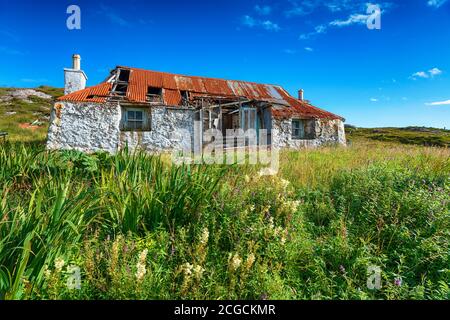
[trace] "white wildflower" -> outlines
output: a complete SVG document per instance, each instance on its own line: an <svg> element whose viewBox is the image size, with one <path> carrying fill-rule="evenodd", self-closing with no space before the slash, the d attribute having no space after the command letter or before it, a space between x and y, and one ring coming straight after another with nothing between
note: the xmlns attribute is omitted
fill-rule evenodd
<svg viewBox="0 0 450 320"><path fill-rule="evenodd" d="M138 281L142 280L146 273L146 268L145 264L139 263L137 265L136 277Z"/></svg>
<svg viewBox="0 0 450 320"><path fill-rule="evenodd" d="M209 236L209 232L207 228L204 228L200 238L200 242L203 246L204 245L208 242Z"/></svg>
<svg viewBox="0 0 450 320"><path fill-rule="evenodd" d="M57 258L54 263L56 271L58 272L62 272L61 271L65 264L65 261L61 258Z"/></svg>
<svg viewBox="0 0 450 320"><path fill-rule="evenodd" d="M255 256L252 252L247 258L245 265L247 270L251 268L251 267L255 261Z"/></svg>
<svg viewBox="0 0 450 320"><path fill-rule="evenodd" d="M192 275L193 267L193 265L189 263L185 263L182 267L183 273L184 271L185 276L190 277L188 276Z"/></svg>
<svg viewBox="0 0 450 320"><path fill-rule="evenodd" d="M230 262L230 267L232 271L233 271L237 270L240 266L242 262L242 260L239 256L238 254L234 254Z"/></svg>
<svg viewBox="0 0 450 320"><path fill-rule="evenodd" d="M204 271L204 268L202 266L198 265L196 265L193 269L194 276L198 279L200 279L201 278Z"/></svg>
<svg viewBox="0 0 450 320"><path fill-rule="evenodd" d="M139 257L139 261L141 264L145 264L146 256L147 258L148 251L149 250L145 249L140 253Z"/></svg>

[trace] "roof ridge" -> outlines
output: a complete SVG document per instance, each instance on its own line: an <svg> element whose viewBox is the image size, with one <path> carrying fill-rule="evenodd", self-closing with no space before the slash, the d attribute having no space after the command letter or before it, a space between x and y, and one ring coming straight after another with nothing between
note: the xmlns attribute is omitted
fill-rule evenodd
<svg viewBox="0 0 450 320"><path fill-rule="evenodd" d="M263 85L273 86L282 88L282 86L278 84L274 84L257 82L252 81L240 80L227 79L215 77L198 76L190 75L185 75L177 73L168 72L162 71L152 70L141 68L125 66L119 66L119 65L115 67L117 68L121 68L133 70L137 70L149 72L159 73L177 76L192 78L196 78L212 80L218 80L227 81L240 82L252 84Z"/></svg>

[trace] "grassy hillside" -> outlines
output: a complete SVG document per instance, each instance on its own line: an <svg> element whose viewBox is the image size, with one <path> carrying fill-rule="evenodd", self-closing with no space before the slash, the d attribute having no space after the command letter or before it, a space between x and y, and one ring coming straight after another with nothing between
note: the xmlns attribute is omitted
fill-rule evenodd
<svg viewBox="0 0 450 320"><path fill-rule="evenodd" d="M347 138L351 141L366 140L370 140L394 143L411 144L427 146L450 147L450 130L446 130L433 128L419 127L407 127L405 128L375 128L371 129L363 128L346 128Z"/></svg>
<svg viewBox="0 0 450 320"><path fill-rule="evenodd" d="M281 172L274 177L260 176L255 166L172 166L166 156L152 157L144 154L88 155L75 152L44 152L42 146L0 145L0 299L338 299L450 299L450 272L449 268L450 150L442 148L391 145L374 142L353 144L350 148L324 148L300 152L288 151L281 154ZM382 287L377 291L367 288L368 269L375 266L380 268ZM80 270L81 281L78 290L67 286L73 277L74 267Z"/></svg>
<svg viewBox="0 0 450 320"><path fill-rule="evenodd" d="M47 133L50 111L55 99L63 94L63 89L55 88L46 86L42 86L33 90L49 95L48 99L36 96L29 96L25 98L20 98L13 95L17 88L0 88L0 131L5 131L9 133L8 140L15 141L40 142L44 141ZM36 125L31 125L34 121Z"/></svg>

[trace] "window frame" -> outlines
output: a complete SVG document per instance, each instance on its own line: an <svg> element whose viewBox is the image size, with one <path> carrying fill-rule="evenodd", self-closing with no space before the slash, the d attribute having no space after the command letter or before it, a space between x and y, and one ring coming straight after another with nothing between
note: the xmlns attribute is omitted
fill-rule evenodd
<svg viewBox="0 0 450 320"><path fill-rule="evenodd" d="M305 120L301 119L292 119L291 131L292 129L291 135L292 139L299 140L306 139L305 124ZM298 123L300 125L297 127L295 127L294 123ZM298 134L295 134L295 131L298 130ZM302 127L303 125L303 129Z"/></svg>
<svg viewBox="0 0 450 320"><path fill-rule="evenodd" d="M122 106L122 114L120 128L121 131L136 132L147 132L151 131L151 110L147 107L148 108L140 107L134 107ZM138 119L135 113L142 113L142 119ZM134 111L134 116L129 120L129 113ZM139 129L136 125L138 123L142 124ZM132 122L133 126L130 125Z"/></svg>

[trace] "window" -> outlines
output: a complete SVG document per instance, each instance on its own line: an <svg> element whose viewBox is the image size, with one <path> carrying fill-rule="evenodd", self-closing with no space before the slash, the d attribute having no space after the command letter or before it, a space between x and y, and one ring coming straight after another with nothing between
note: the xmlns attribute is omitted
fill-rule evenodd
<svg viewBox="0 0 450 320"><path fill-rule="evenodd" d="M292 120L292 138L295 139L305 139L305 124L303 120Z"/></svg>
<svg viewBox="0 0 450 320"><path fill-rule="evenodd" d="M122 111L122 122L121 129L125 131L150 131L150 124L149 113L146 109L130 108L124 108Z"/></svg>
<svg viewBox="0 0 450 320"><path fill-rule="evenodd" d="M147 94L147 101L152 102L162 102L162 89L160 88L152 87L148 87Z"/></svg>

